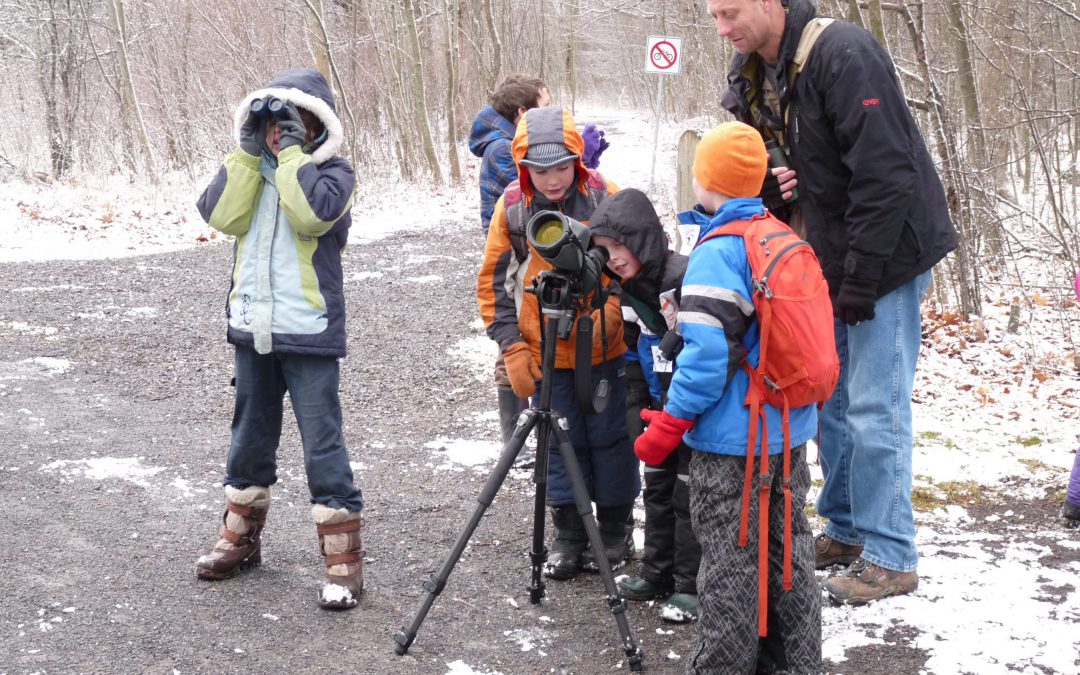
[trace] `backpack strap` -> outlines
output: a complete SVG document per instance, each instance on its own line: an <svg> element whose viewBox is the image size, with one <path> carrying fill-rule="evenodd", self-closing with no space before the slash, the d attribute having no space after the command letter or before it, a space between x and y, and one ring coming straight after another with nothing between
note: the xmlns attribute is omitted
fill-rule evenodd
<svg viewBox="0 0 1080 675"><path fill-rule="evenodd" d="M830 25L835 22L835 18L825 17L814 17L804 27L791 65L788 69L788 90L791 91L797 76L802 72L814 46L823 31ZM784 108L784 126L787 127L790 118L790 103Z"/></svg>
<svg viewBox="0 0 1080 675"><path fill-rule="evenodd" d="M523 263L528 254L524 218L524 203L519 181L515 180L508 185L503 196L504 207L506 214L508 234L515 257L518 263Z"/></svg>
<svg viewBox="0 0 1080 675"><path fill-rule="evenodd" d="M711 239L721 236L736 236L743 237L750 223L750 220L740 220L738 221L732 221L714 230L698 240L694 248L698 247L705 242Z"/></svg>

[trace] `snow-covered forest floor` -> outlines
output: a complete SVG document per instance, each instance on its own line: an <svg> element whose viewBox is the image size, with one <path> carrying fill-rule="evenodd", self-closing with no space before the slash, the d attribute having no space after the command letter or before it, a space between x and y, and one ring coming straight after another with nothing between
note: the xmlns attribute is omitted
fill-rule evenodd
<svg viewBox="0 0 1080 675"><path fill-rule="evenodd" d="M1004 270L985 273L982 321L965 321L930 295L924 305L924 338L915 391L915 491L921 559L919 591L861 608L827 606L823 614L824 652L831 672L1066 673L1080 672L1080 537L1056 516L1080 439L1078 357L1080 310L1062 266L1039 257L1015 250ZM98 501L173 491L204 531L183 534L196 547L209 542L220 499L217 468L224 457L228 410L213 410L214 428L170 430L168 418L154 421L156 397L140 398L138 423L200 446L200 468L183 471L161 456L148 460L130 437L111 444L112 421L95 428L93 414L123 415L107 396L168 386L167 381L195 384L182 371L165 371L162 382L125 381L126 369L99 355L113 335L128 351L132 372L152 373L158 345L152 339L124 340L129 327L144 331L183 307L207 313L190 337L205 369L229 370L221 308L227 276L227 244L202 224L193 205L199 188L178 175L152 186L115 177L58 185L8 180L0 184L0 268L6 297L0 308L0 431L13 442L0 456L0 506L8 513L26 483L47 510L49 494L96 492ZM372 347L369 333L350 336L354 369L343 371L343 396L355 395L346 423L365 440L349 445L359 456L359 481L372 501L381 503L372 486L394 490L394 471L430 476L433 484L461 474L469 478L450 507L436 491L397 496L442 513L452 529L413 544L393 520L395 498L382 495L383 513L368 514L384 544L416 548L427 563L445 554L474 494L498 454L494 396L488 381L495 348L478 327L471 297L455 298L464 315L424 334L425 346L459 370L454 387L396 412L397 424L371 427L364 410L414 402L406 390L427 387L424 373L409 369L393 339ZM397 305L394 316L441 311L439 307L408 305L415 289L450 284L467 297L481 255L474 162L470 162L463 187L438 189L404 185L379 175L362 175L346 263L352 315L366 313L356 298ZM94 671L98 666L58 652L55 637L84 610L46 592L80 551L97 550L123 567L125 555L144 556L157 532L126 529L100 540L73 527L55 529L43 550L33 543L38 534L9 523L4 533L4 561L41 568L0 577L0 673ZM536 618L538 632L500 630L467 638L506 641L499 660L479 661L443 648L437 658L396 661L389 654L395 625L368 626L389 655L369 667L348 661L343 670L396 673L407 662L419 672L591 672L611 669L618 661L614 624L602 617L606 652L586 654L575 664L545 660L544 627L565 605ZM622 187L649 187L652 133L649 119L608 110L578 110L578 122L599 121L612 145L600 169ZM174 254L177 261L212 258L213 284L193 283L197 297L179 307L156 306L150 299L185 297L185 289L154 289L147 304L131 304L133 278L182 284L183 270L165 273ZM657 626L657 635L640 635L653 671L677 670L689 648L691 628ZM672 212L675 138L684 125L663 125L653 196L666 217ZM23 400L36 385L94 402L73 429L51 415L47 397ZM119 663L118 671L189 672L217 669L210 656L200 666L163 648L159 662ZM419 585L432 570L421 563L396 579L403 615L410 615ZM473 404L469 417L436 423L446 400ZM423 638L455 620L445 614L429 619L414 650L422 652ZM404 459L392 467L371 461L372 454L394 446ZM368 541L375 582L391 578L378 564L382 552ZM527 503L528 474L513 473L514 494ZM162 565L161 574L190 574L187 558ZM218 382L200 381L227 408L230 392ZM525 524L519 532L487 532L486 536L525 542ZM296 494L298 511L304 511L303 473L298 469ZM90 580L107 588L125 577L122 572ZM387 398L370 387L376 382L401 388ZM261 625L278 620L268 612L244 619ZM187 616L184 624L220 621L220 616ZM252 663L237 659L223 669L252 671ZM525 507L508 522L525 523L532 515ZM1012 305L1019 306L1015 331L1008 330ZM152 623L169 632L170 617L156 617ZM631 617L634 630L657 623ZM341 618L333 630L359 631ZM278 546L300 548L294 533ZM445 227L476 233L444 237ZM525 564L509 574L525 582ZM214 585L218 601L232 589ZM113 365L91 377L98 362ZM1036 241L1035 228L1018 239ZM656 613L637 605L630 614ZM180 345L173 334L162 345Z"/></svg>

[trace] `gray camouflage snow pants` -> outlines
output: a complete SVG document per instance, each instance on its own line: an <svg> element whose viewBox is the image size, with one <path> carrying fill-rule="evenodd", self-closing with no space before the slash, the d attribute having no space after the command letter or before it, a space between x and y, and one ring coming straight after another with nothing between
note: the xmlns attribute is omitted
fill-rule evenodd
<svg viewBox="0 0 1080 675"><path fill-rule="evenodd" d="M782 488L782 453L769 457L771 493L769 515L768 637L758 637L758 467L755 461L755 481L750 502L748 544L744 549L738 542L746 457L694 451L691 462L689 483L692 524L701 546L702 556L697 582L699 595L698 643L687 672L731 675L781 672L794 674L821 673L821 595L814 573L813 537L804 509L810 478L804 444L791 450L793 591L782 591L784 502Z"/></svg>

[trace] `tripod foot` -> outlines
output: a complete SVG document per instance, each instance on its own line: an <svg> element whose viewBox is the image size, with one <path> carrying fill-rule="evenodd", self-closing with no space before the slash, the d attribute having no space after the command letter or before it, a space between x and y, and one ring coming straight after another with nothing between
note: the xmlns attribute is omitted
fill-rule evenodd
<svg viewBox="0 0 1080 675"><path fill-rule="evenodd" d="M395 652L398 656L402 656L406 654L409 648L415 639L416 635L415 633L409 634L403 629L396 634L394 639L396 644L395 648Z"/></svg>
<svg viewBox="0 0 1080 675"><path fill-rule="evenodd" d="M630 670L634 672L641 672L643 669L643 653L640 647L635 646L632 648L627 648L626 652Z"/></svg>

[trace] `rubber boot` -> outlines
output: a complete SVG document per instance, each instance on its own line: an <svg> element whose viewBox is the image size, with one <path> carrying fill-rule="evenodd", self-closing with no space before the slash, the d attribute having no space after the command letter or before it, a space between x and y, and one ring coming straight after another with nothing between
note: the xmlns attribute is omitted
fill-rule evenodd
<svg viewBox="0 0 1080 675"><path fill-rule="evenodd" d="M598 527L605 550L605 554L612 571L619 569L629 560L635 550L635 545L633 539L633 502L624 505L609 507L597 506L596 511ZM594 552L591 548L582 555L581 568L591 571L598 571Z"/></svg>
<svg viewBox="0 0 1080 675"><path fill-rule="evenodd" d="M320 550L325 559L326 569L324 583L320 591L319 604L323 609L349 609L355 607L363 590L363 562L364 552L360 532L363 522L360 512L351 512L343 508L333 509L321 504L315 504L311 513L319 536Z"/></svg>
<svg viewBox="0 0 1080 675"><path fill-rule="evenodd" d="M549 578L557 580L568 580L574 578L581 568L581 556L588 544L588 538L581 517L573 505L554 507L552 511L552 518L555 530L555 536L549 550L548 559L544 567L544 573Z"/></svg>
<svg viewBox="0 0 1080 675"><path fill-rule="evenodd" d="M251 486L241 489L226 485L226 509L223 515L223 528L219 539L208 554L201 556L196 563L197 578L208 580L219 580L232 577L238 572L261 564L261 532L265 522L270 502L270 488L261 486Z"/></svg>

